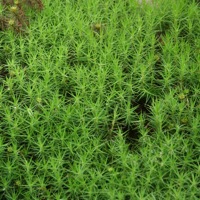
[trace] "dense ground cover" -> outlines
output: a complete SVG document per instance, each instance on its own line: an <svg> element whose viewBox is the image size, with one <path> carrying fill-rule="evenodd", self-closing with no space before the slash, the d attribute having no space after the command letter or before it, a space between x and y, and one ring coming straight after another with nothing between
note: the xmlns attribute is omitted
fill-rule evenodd
<svg viewBox="0 0 200 200"><path fill-rule="evenodd" d="M0 199L104 199L134 200L145 199L149 200L154 199L189 199L194 200L200 198L200 76L200 8L197 2L190 0L178 0L158 1L157 5L138 5L134 0L101 1L95 0L79 1L44 0L44 10L31 19L30 26L26 35L19 36L10 31L1 32L0 56Z"/></svg>

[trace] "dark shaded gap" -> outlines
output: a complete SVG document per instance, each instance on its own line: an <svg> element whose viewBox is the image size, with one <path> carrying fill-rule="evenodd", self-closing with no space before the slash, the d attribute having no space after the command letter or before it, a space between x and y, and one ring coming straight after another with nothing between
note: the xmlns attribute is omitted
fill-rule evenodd
<svg viewBox="0 0 200 200"><path fill-rule="evenodd" d="M1 66L0 69L0 83L2 83L2 79L5 80L8 76L9 78L9 72L7 68L3 66Z"/></svg>
<svg viewBox="0 0 200 200"><path fill-rule="evenodd" d="M138 125L139 124L134 123L134 122L130 125L129 125L125 123L123 118L121 119L116 121L114 127L112 127L112 124L110 125L109 130L110 134L104 139L108 140L112 140L117 135L115 132L116 130L121 129L124 134L125 140L129 147L129 150L131 150L135 149L136 146L138 146L138 141L141 135L140 132ZM132 107L137 107L135 110L137 116L141 116L139 115L142 114L145 116L151 113L149 108L151 105L152 100L145 97L140 98L140 99L132 101ZM145 126L148 126L149 122L148 123L147 117L145 117ZM110 131L111 130L113 131Z"/></svg>
<svg viewBox="0 0 200 200"><path fill-rule="evenodd" d="M129 149L131 150L135 148L138 144L138 141L141 135L140 132L139 128L137 124L130 126L126 125L122 126L122 131L125 133L126 137L125 139L127 144L129 145ZM148 99L147 97L143 97L136 101L133 101L132 103L133 108L134 107L138 106L137 107L135 111L138 116L140 116L140 114L144 114L142 115L146 116L151 113L150 112L149 108L151 104L151 99ZM148 126L148 122L149 123L146 117L145 118L145 126Z"/></svg>

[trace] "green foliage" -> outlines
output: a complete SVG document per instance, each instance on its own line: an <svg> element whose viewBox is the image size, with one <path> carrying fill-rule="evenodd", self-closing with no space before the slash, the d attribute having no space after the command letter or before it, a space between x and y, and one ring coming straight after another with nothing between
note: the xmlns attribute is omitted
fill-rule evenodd
<svg viewBox="0 0 200 200"><path fill-rule="evenodd" d="M76 1L44 0L45 9L33 19L27 29L28 35L15 35L12 31L0 32L1 39L0 48L1 53L0 62L0 199L92 199L128 199L132 200L175 199L199 199L200 173L199 153L200 149L200 78L200 17L199 6L195 1L183 0L159 1L155 4L139 4L132 0L102 1L98 0ZM30 19L35 14L30 12Z"/></svg>

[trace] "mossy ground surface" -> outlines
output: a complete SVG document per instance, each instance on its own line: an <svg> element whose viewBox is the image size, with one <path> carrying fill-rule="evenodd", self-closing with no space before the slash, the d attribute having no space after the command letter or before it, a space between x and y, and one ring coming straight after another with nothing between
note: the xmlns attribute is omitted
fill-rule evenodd
<svg viewBox="0 0 200 200"><path fill-rule="evenodd" d="M78 1L44 0L44 10L36 15L30 12L30 26L26 35L19 36L10 31L0 32L0 181L0 199L36 199L40 200L51 199L62 200L66 199L129 200L162 200L191 200L200 199L200 60L200 6L197 1L187 0L175 0L159 1L153 5L140 5L132 0L103 1L97 0Z"/></svg>

